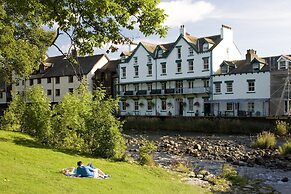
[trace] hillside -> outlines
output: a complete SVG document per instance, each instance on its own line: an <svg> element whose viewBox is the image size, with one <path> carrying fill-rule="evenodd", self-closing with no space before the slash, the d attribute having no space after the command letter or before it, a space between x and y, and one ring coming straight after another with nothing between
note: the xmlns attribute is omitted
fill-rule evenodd
<svg viewBox="0 0 291 194"><path fill-rule="evenodd" d="M120 194L125 193L168 193L204 193L205 191L201 188L179 183L178 179L162 169L157 168L143 167L138 165L121 162L112 162L102 159L97 159L64 153L55 150L44 148L35 143L33 139L28 136L19 133L3 131L0 131L0 156L1 160L0 177L0 193L10 194L11 193L31 193L87 193L116 193ZM102 180L83 178L72 178L62 175L59 170L66 167L74 167L79 159L85 163L92 162L93 164L112 176L110 179Z"/></svg>

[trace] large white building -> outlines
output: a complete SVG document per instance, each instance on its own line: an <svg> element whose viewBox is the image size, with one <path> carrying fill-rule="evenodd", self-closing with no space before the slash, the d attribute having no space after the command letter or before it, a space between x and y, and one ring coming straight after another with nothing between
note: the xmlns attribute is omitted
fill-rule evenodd
<svg viewBox="0 0 291 194"><path fill-rule="evenodd" d="M46 63L40 65L40 69L32 75L31 75L29 79L17 79L15 84L12 84L12 91L23 92L25 89L37 84L42 86L45 92L50 99L52 103L56 103L60 102L62 98L66 93L71 92L79 86L80 82L80 77L84 78L88 83L89 88L92 92L93 88L93 82L92 78L94 75L95 71L105 65L109 60L103 53L102 55L98 55L82 57L77 57L78 65L73 65L63 56L50 57L46 61Z"/></svg>
<svg viewBox="0 0 291 194"><path fill-rule="evenodd" d="M203 116L211 113L209 100L211 99L210 93L212 84L211 75L220 69L220 64L225 60L241 60L241 55L233 40L233 31L229 26L222 25L220 34L212 36L197 38L185 32L185 27L181 25L180 34L176 41L171 43L158 45L144 42L139 43L135 49L127 55L122 55L121 62L118 67L119 77L119 95L121 98L120 111L120 115L169 115L192 116L196 115Z"/></svg>

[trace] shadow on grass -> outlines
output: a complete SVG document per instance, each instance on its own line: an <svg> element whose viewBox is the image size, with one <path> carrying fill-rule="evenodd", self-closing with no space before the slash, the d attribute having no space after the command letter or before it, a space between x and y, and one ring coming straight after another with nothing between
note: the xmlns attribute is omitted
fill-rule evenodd
<svg viewBox="0 0 291 194"><path fill-rule="evenodd" d="M0 140L0 142L7 142L12 140L5 138L4 138L1 137Z"/></svg>
<svg viewBox="0 0 291 194"><path fill-rule="evenodd" d="M99 158L90 154L82 153L81 153L71 149L63 149L55 148L45 145L42 144L35 141L31 139L28 139L19 137L15 137L13 141L16 145L18 145L32 148L47 149L51 150L55 152L59 152L70 155L75 156L88 157ZM0 138L0 141L9 141L9 140L4 138Z"/></svg>

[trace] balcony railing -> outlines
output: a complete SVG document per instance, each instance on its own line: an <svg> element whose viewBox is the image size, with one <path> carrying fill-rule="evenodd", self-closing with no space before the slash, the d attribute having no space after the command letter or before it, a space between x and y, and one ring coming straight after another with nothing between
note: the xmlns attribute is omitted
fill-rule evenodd
<svg viewBox="0 0 291 194"><path fill-rule="evenodd" d="M201 94L210 92L208 87L195 87L193 88L169 88L164 90L160 89L154 89L150 91L145 90L131 91L120 92L119 95L122 96L143 96L160 95L164 95L181 94Z"/></svg>

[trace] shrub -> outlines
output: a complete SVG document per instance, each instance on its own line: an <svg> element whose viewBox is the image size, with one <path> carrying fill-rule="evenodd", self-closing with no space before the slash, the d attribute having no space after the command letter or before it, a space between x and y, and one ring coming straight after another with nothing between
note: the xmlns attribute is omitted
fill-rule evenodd
<svg viewBox="0 0 291 194"><path fill-rule="evenodd" d="M153 157L153 152L156 148L156 146L151 142L146 142L145 145L141 146L139 150L139 158L138 160L141 165L143 165L154 166L155 164Z"/></svg>
<svg viewBox="0 0 291 194"><path fill-rule="evenodd" d="M288 124L286 122L282 121L276 121L275 131L278 135L283 136L287 134L288 130Z"/></svg>
<svg viewBox="0 0 291 194"><path fill-rule="evenodd" d="M177 171L178 172L185 173L189 173L191 168L191 162L189 163L184 162L186 161L174 161L172 164L173 170Z"/></svg>
<svg viewBox="0 0 291 194"><path fill-rule="evenodd" d="M276 143L276 138L274 134L269 132L262 132L262 133L258 135L255 141L254 143L253 141L253 147L257 147L259 148L266 149L275 147Z"/></svg>
<svg viewBox="0 0 291 194"><path fill-rule="evenodd" d="M283 144L283 145L279 147L279 153L282 155L286 155L291 154L291 142L289 141L287 141L287 142Z"/></svg>
<svg viewBox="0 0 291 194"><path fill-rule="evenodd" d="M228 164L224 164L222 168L222 174L221 172L220 177L227 179L227 180L233 182L231 183L235 184L242 186L245 186L247 183L247 179L244 177L238 175L237 171L233 167Z"/></svg>

